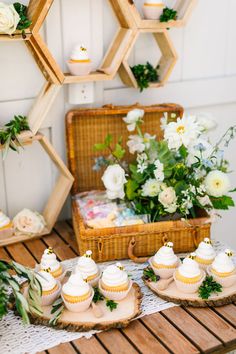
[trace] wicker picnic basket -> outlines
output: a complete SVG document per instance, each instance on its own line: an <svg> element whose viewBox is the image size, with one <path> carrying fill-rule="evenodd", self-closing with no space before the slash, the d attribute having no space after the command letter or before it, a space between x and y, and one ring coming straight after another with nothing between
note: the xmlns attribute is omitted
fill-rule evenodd
<svg viewBox="0 0 236 354"><path fill-rule="evenodd" d="M76 201L72 199L72 208L73 224L79 249L81 255L88 249L92 250L94 259L98 261L103 261L119 259L123 259L128 257L138 261L142 257L153 255L158 248L162 246L164 242L169 241L174 242L174 248L176 252L184 252L193 251L202 239L210 236L210 227L209 218L202 210L197 218L188 220L187 222L179 220L175 221L164 221L140 225L98 229L89 229L85 224ZM162 132L160 128L160 120L164 112L168 113L170 119L173 119L172 112L182 117L183 111L181 106L174 104L167 104L148 106L143 107L137 104L133 106L116 106L108 105L98 109L82 109L69 111L66 118L67 142L67 151L69 167L75 179L72 189L72 197L81 192L87 192L93 190L104 190L101 180L102 172L94 172L92 168L95 156L99 156L99 153L94 151L93 147L95 143L104 141L105 136L109 133L113 135L115 142L121 135L126 142L129 134L125 125L122 119L131 108L138 107L145 110L145 120L143 129L151 134L155 134L158 138L162 138ZM133 156L126 156L127 161L132 160Z"/></svg>

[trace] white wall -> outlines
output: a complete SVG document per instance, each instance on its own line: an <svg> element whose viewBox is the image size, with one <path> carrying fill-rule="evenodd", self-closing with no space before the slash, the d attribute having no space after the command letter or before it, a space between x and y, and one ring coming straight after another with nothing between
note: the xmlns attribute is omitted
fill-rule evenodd
<svg viewBox="0 0 236 354"><path fill-rule="evenodd" d="M221 0L198 0L198 4L187 26L183 29L172 29L170 33L179 55L179 60L171 76L170 81L164 88L146 90L142 95L137 90L126 88L117 76L112 82L100 83L95 83L95 98L94 107L105 103L122 104L130 104L138 101L145 104L169 102L174 102L182 104L188 112L213 112L219 125L213 136L215 140L228 126L236 123L236 27L234 23L234 14L236 10L236 0L225 0L223 6ZM116 20L106 0L55 0L43 30L45 39L59 63L63 66L72 46L77 42L85 44L89 49L94 63L98 65L116 29ZM48 158L36 145L32 147L28 147L18 155L11 152L5 162L0 161L0 207L12 216L23 207L28 207L41 211L55 179L55 172ZM13 114L27 114L28 110L44 81L42 76L23 43L4 43L0 42L0 124L9 120ZM65 158L64 116L66 111L73 107L67 103L67 88L63 88L43 125L43 131L50 139L61 156ZM233 233L236 225L234 208L230 212L222 213L223 217L213 228L213 236L231 243L236 249L236 238ZM155 56L156 52L149 37L145 37L143 43L139 42L133 54L132 60L144 61ZM232 169L236 169L236 156L235 152L236 142L233 142L227 154L231 161ZM64 208L62 216L68 216L68 209ZM236 182L235 174L232 174L232 182Z"/></svg>

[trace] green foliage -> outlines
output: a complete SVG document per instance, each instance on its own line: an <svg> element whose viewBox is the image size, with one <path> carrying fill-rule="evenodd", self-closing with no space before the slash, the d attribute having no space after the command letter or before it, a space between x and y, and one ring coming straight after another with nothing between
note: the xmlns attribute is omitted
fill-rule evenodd
<svg viewBox="0 0 236 354"><path fill-rule="evenodd" d="M222 285L218 283L214 280L212 276L206 276L206 277L202 284L199 288L198 291L199 297L203 299L207 299L213 294L222 292Z"/></svg>
<svg viewBox="0 0 236 354"><path fill-rule="evenodd" d="M98 151L102 151L103 150L108 149L112 156L118 161L122 160L126 152L124 148L123 150L122 143L122 137L119 138L117 143L116 143L114 148L112 148L111 144L113 140L112 136L111 134L107 134L107 135L105 138L104 143L98 143L94 145L94 150Z"/></svg>
<svg viewBox="0 0 236 354"><path fill-rule="evenodd" d="M152 268L148 267L144 269L143 272L144 279L149 281L156 282L161 278L155 274Z"/></svg>
<svg viewBox="0 0 236 354"><path fill-rule="evenodd" d="M0 129L0 145L4 145L4 150L3 159L5 159L9 150L9 148L13 150L14 151L19 152L19 146L21 146L21 144L17 136L23 131L28 130L30 130L27 119L27 117L18 115L20 116L14 116L14 119L13 119L3 127L1 128Z"/></svg>
<svg viewBox="0 0 236 354"><path fill-rule="evenodd" d="M100 301L104 300L104 297L101 293L98 287L94 287L94 293L93 300L91 300L95 303L99 302Z"/></svg>
<svg viewBox="0 0 236 354"><path fill-rule="evenodd" d="M212 203L214 208L217 209L227 210L230 208L228 207L233 207L235 205L233 200L232 197L228 196L224 196L220 197L217 198L215 197L210 197Z"/></svg>
<svg viewBox="0 0 236 354"><path fill-rule="evenodd" d="M113 152L112 151L113 156L117 158L119 160L120 160L124 157L125 153L125 149L123 149L121 145L118 142L115 146L115 148Z"/></svg>
<svg viewBox="0 0 236 354"><path fill-rule="evenodd" d="M139 184L140 184L145 181L145 176L142 174L138 172L137 171L137 166L132 164L130 164L129 167L131 174L132 179L138 183Z"/></svg>
<svg viewBox="0 0 236 354"><path fill-rule="evenodd" d="M20 16L20 20L17 26L17 29L22 31L22 34L24 38L25 36L25 29L29 28L32 23L33 22L29 20L27 16L27 7L24 5L18 2L17 2L13 4L13 5L16 11L19 15Z"/></svg>
<svg viewBox="0 0 236 354"><path fill-rule="evenodd" d="M111 312L117 308L118 304L117 302L116 304L116 302L112 300L106 299L106 305L110 310Z"/></svg>
<svg viewBox="0 0 236 354"><path fill-rule="evenodd" d="M29 324L29 314L36 314L40 316L42 315L41 300L42 291L41 286L33 270L25 267L13 261L12 262L0 261L0 320L8 311L8 307L12 307L14 303L15 306L24 323ZM29 295L27 300L22 294L20 285L16 279L10 273L13 269L19 277L24 278L28 281L28 293ZM7 290L9 286L11 290L10 294Z"/></svg>
<svg viewBox="0 0 236 354"><path fill-rule="evenodd" d="M139 185L135 180L129 179L126 184L126 195L129 201L130 199L130 201L134 200L137 195L136 190L138 189Z"/></svg>
<svg viewBox="0 0 236 354"><path fill-rule="evenodd" d="M146 64L139 64L132 67L131 68L131 69L136 80L139 88L140 88L140 92L149 87L149 83L152 82L157 82L159 78L158 71L159 67L158 65L155 69L148 61Z"/></svg>
<svg viewBox="0 0 236 354"><path fill-rule="evenodd" d="M51 314L53 315L50 320L49 323L50 325L55 326L63 313L63 312L65 309L64 303L62 297L60 296L57 300L56 299L52 305L52 307Z"/></svg>
<svg viewBox="0 0 236 354"><path fill-rule="evenodd" d="M163 12L160 17L160 22L167 22L171 20L177 20L178 16L178 15L177 11L171 8L165 7L163 10Z"/></svg>

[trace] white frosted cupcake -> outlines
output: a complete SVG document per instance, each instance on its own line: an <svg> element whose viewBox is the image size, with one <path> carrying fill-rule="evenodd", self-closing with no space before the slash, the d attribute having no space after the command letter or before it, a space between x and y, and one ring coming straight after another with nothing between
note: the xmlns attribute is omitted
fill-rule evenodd
<svg viewBox="0 0 236 354"><path fill-rule="evenodd" d="M79 259L75 269L75 273L79 272L86 281L92 286L97 286L100 275L100 271L99 268L95 262L91 257L92 255L92 251L88 250L82 257L79 257Z"/></svg>
<svg viewBox="0 0 236 354"><path fill-rule="evenodd" d="M216 255L215 251L209 238L204 238L204 239L199 245L195 252L196 254L196 259L195 259L199 264L200 267L205 270L214 260Z"/></svg>
<svg viewBox="0 0 236 354"><path fill-rule="evenodd" d="M62 265L61 264L57 259L56 256L51 247L50 246L47 250L46 248L41 259L40 266L40 268L41 270L48 269L53 277L60 281L64 278L65 274L65 270L64 270Z"/></svg>
<svg viewBox="0 0 236 354"><path fill-rule="evenodd" d="M0 239L5 239L9 237L13 236L14 231L13 224L10 219L11 218L7 217L0 209Z"/></svg>
<svg viewBox="0 0 236 354"><path fill-rule="evenodd" d="M201 268L200 270L199 264L195 261L196 255L195 253L191 253L190 255L183 260L183 262L174 273L174 277L175 283L177 287L181 292L188 293L193 293L197 292L198 289L203 281L205 277L205 273Z"/></svg>
<svg viewBox="0 0 236 354"><path fill-rule="evenodd" d="M145 0L144 4L143 5L143 11L144 17L145 19L154 20L159 20L165 6L162 0Z"/></svg>
<svg viewBox="0 0 236 354"><path fill-rule="evenodd" d="M86 311L89 307L91 303L93 298L94 292L90 285L86 282L83 280L82 276L78 273L71 275L66 283L63 285L62 290L62 294L61 294L66 307L69 311L76 312L81 312Z"/></svg>
<svg viewBox="0 0 236 354"><path fill-rule="evenodd" d="M179 265L179 261L178 257L174 254L173 247L173 243L168 241L165 245L160 248L157 252L149 261L150 264L152 268L156 275L158 275L162 278L166 279L172 277L175 270L178 266Z"/></svg>
<svg viewBox="0 0 236 354"><path fill-rule="evenodd" d="M49 270L44 269L46 270L42 270L37 273L37 278L41 285L42 289L42 306L48 306L52 304L56 299L59 295L61 290L61 284L50 274Z"/></svg>
<svg viewBox="0 0 236 354"><path fill-rule="evenodd" d="M132 286L132 282L128 279L128 275L121 264L122 263L116 263L116 265L111 265L109 266L105 269L99 282L99 288L102 294L107 298L111 300L121 300L125 298L130 290Z"/></svg>
<svg viewBox="0 0 236 354"><path fill-rule="evenodd" d="M212 264L208 269L208 273L213 276L214 279L224 287L229 287L235 284L236 280L236 269L231 257L232 257L233 254L231 250L227 249L225 251L218 254Z"/></svg>
<svg viewBox="0 0 236 354"><path fill-rule="evenodd" d="M70 56L70 60L66 61L71 74L76 76L80 76L87 75L91 72L92 68L92 64L90 59L89 58L87 50L84 45L76 45L73 49L71 54Z"/></svg>

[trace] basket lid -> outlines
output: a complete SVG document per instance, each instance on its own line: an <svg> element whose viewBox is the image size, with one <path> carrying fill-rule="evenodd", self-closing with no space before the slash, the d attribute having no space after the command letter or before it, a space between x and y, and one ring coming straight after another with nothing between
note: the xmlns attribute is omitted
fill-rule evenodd
<svg viewBox="0 0 236 354"><path fill-rule="evenodd" d="M127 128L122 119L131 109L138 108L145 110L145 117L143 127L143 131L147 132L152 135L156 135L158 139L162 138L162 132L160 126L160 120L163 116L163 112L167 112L170 118L171 113L176 113L176 117L182 116L183 112L183 108L176 104L166 104L147 106L143 106L136 104L132 106L117 106L107 105L101 108L95 109L81 109L69 111L66 116L67 146L67 153L69 168L74 177L75 181L72 190L73 195L79 192L100 189L104 189L101 179L103 171L97 172L93 170L94 158L106 153L94 151L94 144L104 142L105 137L109 132L113 137L115 143L122 136L125 145L128 138L131 133L127 131ZM124 159L128 162L134 158L127 152Z"/></svg>

